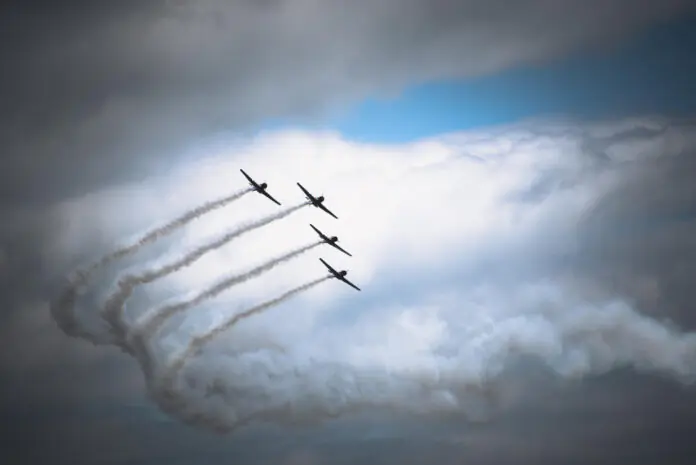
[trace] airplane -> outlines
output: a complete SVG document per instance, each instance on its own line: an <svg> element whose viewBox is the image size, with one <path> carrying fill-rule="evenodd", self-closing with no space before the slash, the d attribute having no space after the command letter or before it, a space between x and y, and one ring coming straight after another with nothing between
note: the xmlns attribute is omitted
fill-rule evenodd
<svg viewBox="0 0 696 465"><path fill-rule="evenodd" d="M298 182L297 184L306 196L307 200L309 200L313 206L317 207L323 210L334 218L338 219L338 217L326 208L323 204L324 196L315 197L311 194Z"/></svg>
<svg viewBox="0 0 696 465"><path fill-rule="evenodd" d="M321 257L319 260L326 266L331 273L332 277L337 279L343 282L357 290L360 291L362 290L352 283L345 277L347 273L347 270L337 271L326 262Z"/></svg>
<svg viewBox="0 0 696 465"><path fill-rule="evenodd" d="M323 241L328 244L341 251L347 255L352 256L351 254L336 244L338 242L338 238L335 236L329 237L324 234L314 226L311 223L310 225Z"/></svg>
<svg viewBox="0 0 696 465"><path fill-rule="evenodd" d="M274 198L266 191L267 185L265 182L260 184L256 183L243 169L239 169L249 182L253 189L255 191L265 196L278 205L282 204Z"/></svg>

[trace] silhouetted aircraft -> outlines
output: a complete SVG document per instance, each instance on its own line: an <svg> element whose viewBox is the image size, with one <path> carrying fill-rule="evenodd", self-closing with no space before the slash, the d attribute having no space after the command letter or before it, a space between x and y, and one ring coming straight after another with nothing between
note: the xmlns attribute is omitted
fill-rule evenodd
<svg viewBox="0 0 696 465"><path fill-rule="evenodd" d="M338 238L335 236L329 237L324 234L319 230L311 224L310 225L314 230L320 237L324 242L334 247L349 256L353 256L352 255L342 248L336 244L338 242Z"/></svg>
<svg viewBox="0 0 696 465"><path fill-rule="evenodd" d="M249 182L253 189L255 191L265 196L278 205L282 204L274 198L266 191L267 185L265 182L260 184L256 183L243 169L239 169Z"/></svg>
<svg viewBox="0 0 696 465"><path fill-rule="evenodd" d="M332 275L332 277L337 279L343 282L357 290L360 291L362 290L349 281L344 277L348 274L346 270L338 271L331 267L327 262L320 258L320 261L325 265Z"/></svg>
<svg viewBox="0 0 696 465"><path fill-rule="evenodd" d="M324 196L315 197L311 194L298 182L297 184L306 196L307 200L309 200L313 206L317 207L323 210L334 218L338 219L338 217L326 208L323 204Z"/></svg>

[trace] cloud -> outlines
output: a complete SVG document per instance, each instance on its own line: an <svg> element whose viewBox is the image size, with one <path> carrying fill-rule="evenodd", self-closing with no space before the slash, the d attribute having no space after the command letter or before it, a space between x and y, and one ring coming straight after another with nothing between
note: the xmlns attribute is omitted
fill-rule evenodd
<svg viewBox="0 0 696 465"><path fill-rule="evenodd" d="M6 278L5 277L6 272L7 274L7 255L5 251L1 248L0 249L0 279Z"/></svg>
<svg viewBox="0 0 696 465"><path fill-rule="evenodd" d="M311 117L368 95L393 93L410 84L443 77L482 75L520 64L547 59L585 46L610 44L648 24L672 17L692 7L688 0L669 0L640 4L628 0L495 2L476 0L454 2L425 0L345 1L270 0L266 1L195 0L149 2L63 2L60 10L48 1L12 6L2 17L7 39L1 50L3 61L13 65L3 72L4 108L0 121L0 142L4 155L0 192L5 202L32 201L86 192L105 183L159 171L192 156L190 151L223 135L252 127L275 117Z"/></svg>
<svg viewBox="0 0 696 465"><path fill-rule="evenodd" d="M165 371L190 341L245 310L326 273L316 257L323 256L364 289L361 294L332 280L284 304L243 320L214 339L188 360L173 386L150 385L151 394L163 409L189 422L220 430L255 421L317 421L350 412L390 410L420 414L464 413L470 420L485 420L509 403L514 378L523 386L537 381L514 368L533 360L569 381L626 367L690 383L696 371L696 335L676 304L687 298L691 288L655 249L688 255L693 249L687 184L694 139L694 125L657 119L636 119L618 122L590 124L532 121L512 126L447 135L404 145L384 146L350 142L333 133L281 132L264 134L245 146L236 146L173 172L171 176L105 190L58 204L29 224L55 224L41 251L54 276L70 269L82 252L105 254L121 239L177 216L189 208L244 186L239 166L269 185L268 190L284 203L302 199L295 181L326 198L327 205L339 215L339 221L309 207L205 255L191 266L146 286L127 303L125 321L130 326L164 301L197 294L223 276L235 274L305 244L314 237L309 221L330 235L336 234L355 257L346 257L325 246L240 285L170 321L149 344L153 363ZM278 206L253 193L188 225L155 253L101 272L78 305L79 321L96 334L107 329L95 316L113 284L132 267L169 262L183 248L192 248L252 220L278 211ZM636 186L655 175L654 185L645 192ZM679 301L663 293L670 287L683 293ZM659 196L654 195L660 173L664 175ZM641 273L625 273L636 262ZM653 216L670 211L670 218Z"/></svg>

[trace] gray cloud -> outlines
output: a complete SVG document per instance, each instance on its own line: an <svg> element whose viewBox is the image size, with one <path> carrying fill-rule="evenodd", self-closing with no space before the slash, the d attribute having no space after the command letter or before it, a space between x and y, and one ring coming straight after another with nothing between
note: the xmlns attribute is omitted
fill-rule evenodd
<svg viewBox="0 0 696 465"><path fill-rule="evenodd" d="M514 397L504 411L473 425L470 418L421 420L423 428L411 427L411 417L386 418L382 415L334 423L319 428L280 433L260 428L229 437L203 436L175 423L162 423L143 398L145 387L136 366L127 359L86 346L61 334L51 321L45 306L21 307L22 321L7 321L2 340L15 349L2 357L3 372L17 379L3 386L7 399L22 399L22 405L4 409L6 419L16 426L6 437L16 437L16 444L45 441L46 447L17 452L17 461L33 459L42 462L68 456L71 463L91 463L108 455L113 462L194 460L223 461L233 457L236 463L319 463L323 464L364 463L455 463L466 458L470 463L485 463L484 458L496 457L496 463L522 464L543 461L618 463L653 463L668 456L673 464L691 455L691 426L695 418L691 392L669 382L633 375L603 377L549 389L547 380L531 382L537 393ZM672 228L668 222L650 229L652 217L688 202L690 148L673 149L662 137L666 131L655 131L653 138L632 138L633 130L617 131L603 149L614 154L634 153L636 141L642 141L661 157L642 159L620 175L619 189L609 191L579 226L582 251L568 263L574 287L581 279L591 291L635 299L641 309L661 318L667 315L679 320L683 328L695 328L683 304L691 294L691 283L674 271L673 266L687 261L693 248L688 229ZM623 227L639 222L648 226L640 234L631 227L626 233ZM577 132L589 141L597 134L591 127ZM679 291L678 301L663 292L666 286ZM655 280L660 283L656 296L645 291ZM228 350L249 350L242 339ZM12 249L8 249L8 263L17 261ZM144 405L124 412L123 404ZM556 185L567 186L574 184L557 178ZM667 184L666 180L682 178L683 182ZM665 162L671 169L655 169ZM199 374L200 365L187 375ZM687 135L693 130L688 126L681 133ZM578 174L568 173L567 178L576 179ZM585 269L577 263L584 257ZM654 184L644 182L654 176Z"/></svg>
<svg viewBox="0 0 696 465"><path fill-rule="evenodd" d="M185 157L188 149L221 133L247 128L270 117L315 114L370 92L386 92L423 79L447 76L469 76L496 71L519 63L542 60L582 46L603 44L649 23L672 16L690 7L688 0L669 0L637 4L629 0L544 2L531 0L520 2L469 0L460 2L413 0L307 2L303 1L186 1L62 2L59 8L51 2L23 2L3 12L2 27L6 37L0 53L6 65L0 80L4 104L0 122L0 144L3 148L1 195L5 203L76 192L135 173L154 172Z"/></svg>
<svg viewBox="0 0 696 465"><path fill-rule="evenodd" d="M549 214L536 217L534 228L517 243L493 247L479 240L482 259L460 259L479 280L456 275L458 291L474 291L465 303L415 301L426 306L420 319L404 323L420 330L430 328L428 304L448 313L451 334L433 354L444 367L466 340L457 316L463 307L471 322L482 316L477 309L484 304L495 323L486 338L490 349L501 334L514 335L494 352L487 367L493 374L501 361L530 356L543 359L555 374L529 379L529 369L485 379L482 386L472 386L467 374L443 371L434 379L415 374L387 375L379 369L359 368L340 358L340 342L367 348L379 342L384 321L398 326L380 302L352 315L332 307L342 318L323 322L330 332L311 333L306 341L264 330L289 324L284 310L252 321L211 345L188 366L178 388L185 394L183 411L175 402L173 414L192 423L225 424L225 411L231 404L244 415L261 410L260 419L313 421L325 414L385 407L401 412L410 397L420 401L405 410L436 409L436 417L418 420L439 429L436 437L407 429L397 430L383 413L367 420L339 419L264 453L278 461L295 446L311 451L288 456L287 460L318 460L322 463L345 463L362 459L372 463L422 462L435 442L446 440L438 452L443 463L468 454L473 462L494 453L502 463L529 463L540 456L559 461L571 456L610 461L623 457L651 457L652 449L632 450L635 440L687 450L674 438L686 432L694 410L688 400L691 391L679 389L678 384L637 375L601 374L621 366L669 376L694 373L688 349L692 336L659 324L665 318L674 319L683 332L695 328L684 306L692 294L687 269L694 246L691 226L694 123L652 119L636 119L622 122L594 124L530 122L493 132L460 136L459 146L498 172L512 174L525 165L533 176L525 177L499 200L521 212L532 212L544 205ZM50 214L19 215L15 228L30 225L54 225L38 263L50 256L57 260L42 272L48 279L70 269L70 255L93 243L95 256L108 251L115 239L150 214L144 201L139 211L127 210L128 199L111 195L49 210ZM70 362L96 371L84 373L73 386L76 392L95 382L113 382L114 376L95 367L130 367L127 386L114 386L110 399L94 402L100 404L143 396L142 379L125 360L82 360L79 351L69 355ZM184 335L201 331L213 322L199 321L194 329L182 320L168 329L169 340L157 343L159 354L171 357L171 344ZM36 372L53 369L55 346L24 345ZM578 437L617 445L616 452L577 451ZM7 328L8 332L32 339L32 312L22 312L28 320ZM438 389L451 389L461 404L460 417L448 411L446 396L438 399ZM105 210L112 216L108 222L91 215L92 224L75 228L72 221L87 213ZM360 452L350 445L367 441L364 424L383 424ZM595 192L595 202L576 210L570 200ZM656 320L646 319L620 305L606 304L610 299L620 299ZM253 429L240 437L273 438L267 428ZM147 308L145 296L138 296L128 305L134 310ZM17 372L25 363L7 357L1 361ZM422 344L420 332L412 333L408 351ZM398 284L418 281L389 271ZM517 333L514 322L527 318L527 329ZM654 386L639 395L628 396L637 386ZM14 248L8 247L7 263L17 262ZM554 388L558 373L571 379ZM188 184L176 182L178 191L189 192ZM294 307L295 321L302 321L301 308ZM60 396L70 398L68 379ZM133 199L147 198L147 191L135 192ZM377 290L385 284L377 279L369 286ZM129 211L123 218L113 218L113 212ZM661 405L663 395L670 397L670 405ZM523 214L516 227L526 229ZM370 319L370 315L385 315L385 320ZM162 217L174 213L159 207ZM365 250L354 236L354 247ZM187 171L190 183L198 175ZM399 303L415 304L404 296ZM87 304L82 315L93 312ZM173 408L160 399L163 409ZM441 277L454 279L448 271ZM514 307L516 318L507 313Z"/></svg>
<svg viewBox="0 0 696 465"><path fill-rule="evenodd" d="M618 293L631 296L639 308L648 314L668 317L683 325L694 327L696 322L690 309L693 301L690 283L696 261L693 229L696 218L696 190L691 179L696 169L693 146L695 138L692 128L675 126L667 128L658 138L659 146L652 137L631 144L631 154L637 156L649 153L656 154L639 163L630 163L625 166L626 174L616 188L582 218L578 231L578 237L585 255L576 263L576 267L592 274L596 281Z"/></svg>

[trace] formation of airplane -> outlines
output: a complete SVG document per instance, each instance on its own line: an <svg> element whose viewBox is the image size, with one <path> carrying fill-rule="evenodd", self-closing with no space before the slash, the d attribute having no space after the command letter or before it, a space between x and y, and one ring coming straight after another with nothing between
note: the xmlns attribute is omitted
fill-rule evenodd
<svg viewBox="0 0 696 465"><path fill-rule="evenodd" d="M259 184L250 177L244 170L240 169L242 173L246 178L255 191L265 196L278 205L281 205L281 203L271 196L266 190L268 186L265 182Z"/></svg>
<svg viewBox="0 0 696 465"><path fill-rule="evenodd" d="M315 197L310 193L298 182L297 184L304 194L310 204L322 210L337 220L339 218L323 204L325 197L322 195ZM255 192L265 196L278 205L282 204L271 196L266 190L268 186L266 182L258 183L251 178L244 170L240 169L241 172L249 182ZM324 264L331 274L331 277L341 281L359 291L362 290L346 278L347 272L346 270L337 271L321 258L320 261ZM352 255L337 244L339 238L335 236L328 237L312 224L310 225L323 241L328 244L347 255L352 257Z"/></svg>

